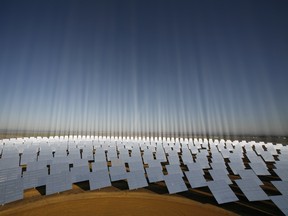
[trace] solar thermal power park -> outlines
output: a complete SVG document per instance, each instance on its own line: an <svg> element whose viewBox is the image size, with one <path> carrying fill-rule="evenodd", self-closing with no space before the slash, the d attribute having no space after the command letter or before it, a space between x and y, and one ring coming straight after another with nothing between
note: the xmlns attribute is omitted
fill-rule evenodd
<svg viewBox="0 0 288 216"><path fill-rule="evenodd" d="M0 215L12 215L20 212L34 215L38 214L37 208L42 210L47 206L45 211L48 215L53 213L53 206L58 204L62 206L62 211L70 215L77 215L79 211L73 212L73 205L83 202L79 208L90 208L94 210L83 214L91 214L102 208L100 214L109 214L110 208L105 210L100 200L112 199L111 204L118 210L118 214L125 213L125 208L141 209L142 214L153 213L153 205L165 205L166 212L161 214L186 215L192 214L188 206L194 204L193 208L199 208L203 214L230 215L236 214L245 215L288 215L288 147L284 144L268 143L255 141L196 138L134 137L92 136L56 136L52 137L29 137L4 139L0 140L0 209ZM169 212L169 206L178 203L180 207ZM134 203L142 199L149 204L141 206L141 202ZM84 200L91 200L90 207L86 206ZM121 201L129 204L121 207ZM72 204L65 207L64 203ZM31 208L33 202L35 211Z"/></svg>

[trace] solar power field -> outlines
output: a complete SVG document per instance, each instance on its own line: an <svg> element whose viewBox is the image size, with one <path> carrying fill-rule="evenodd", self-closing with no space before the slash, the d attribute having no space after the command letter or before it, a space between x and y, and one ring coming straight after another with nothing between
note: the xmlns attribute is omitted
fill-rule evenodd
<svg viewBox="0 0 288 216"><path fill-rule="evenodd" d="M57 136L53 137L32 137L4 139L0 140L0 204L4 205L23 200L25 192L33 187L40 191L42 196L46 196L72 190L73 183L85 185L86 190L97 190L121 184L122 190L136 190L142 188L154 190L160 194L172 194L169 196L181 196L204 203L209 203L239 214L264 214L269 215L282 214L287 215L288 183L288 145L251 141L225 140L198 138L156 138L88 136Z"/></svg>

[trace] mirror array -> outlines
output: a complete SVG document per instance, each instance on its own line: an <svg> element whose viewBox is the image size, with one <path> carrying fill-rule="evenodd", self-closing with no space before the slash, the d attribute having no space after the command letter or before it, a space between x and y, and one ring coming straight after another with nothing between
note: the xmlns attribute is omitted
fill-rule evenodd
<svg viewBox="0 0 288 216"><path fill-rule="evenodd" d="M163 138L150 138L79 136L59 136L54 137L39 137L4 139L0 141L0 205L23 199L25 189L45 186L47 195L58 193L72 189L72 184L85 181L89 182L90 190L100 189L111 186L114 181L125 180L130 190L146 187L151 183L164 182L169 194L178 193L204 187L208 188L218 204L235 202L239 200L232 186L237 186L249 202L271 200L284 214L288 214L287 208L282 202L287 200L288 190L288 145L249 141L239 141L203 139ZM269 182L277 189L278 195L271 196L262 189L264 184L259 177L272 176L276 176L275 180Z"/></svg>

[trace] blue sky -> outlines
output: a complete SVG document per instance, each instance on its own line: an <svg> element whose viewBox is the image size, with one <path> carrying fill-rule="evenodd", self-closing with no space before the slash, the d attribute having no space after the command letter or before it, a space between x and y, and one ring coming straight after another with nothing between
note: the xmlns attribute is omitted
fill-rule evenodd
<svg viewBox="0 0 288 216"><path fill-rule="evenodd" d="M101 0L68 1L64 0L40 1L0 0L0 129L11 130L97 132L101 131L115 133L176 133L180 132L192 134L240 134L287 135L288 127L288 102L287 98L288 62L288 1L240 1L222 0L218 1L158 0L133 1Z"/></svg>

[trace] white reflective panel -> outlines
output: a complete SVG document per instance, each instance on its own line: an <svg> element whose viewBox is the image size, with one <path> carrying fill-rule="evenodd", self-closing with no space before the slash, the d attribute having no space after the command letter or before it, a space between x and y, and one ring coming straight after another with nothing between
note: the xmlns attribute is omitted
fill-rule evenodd
<svg viewBox="0 0 288 216"><path fill-rule="evenodd" d="M81 157L83 159L90 160L94 160L93 155L93 149L84 148L82 152Z"/></svg>
<svg viewBox="0 0 288 216"><path fill-rule="evenodd" d="M219 157L221 156L216 156L218 157L211 158L211 162L214 163L220 163L225 164L225 162L223 158L221 157L223 156Z"/></svg>
<svg viewBox="0 0 288 216"><path fill-rule="evenodd" d="M1 159L8 158L18 158L19 160L19 153L17 149L13 147L4 147L2 151L2 154Z"/></svg>
<svg viewBox="0 0 288 216"><path fill-rule="evenodd" d="M0 182L4 182L10 180L17 179L21 177L22 169L21 167L17 167L13 168L5 169L0 170Z"/></svg>
<svg viewBox="0 0 288 216"><path fill-rule="evenodd" d="M140 143L140 149L145 152L147 149L148 151L148 147L147 144L143 143Z"/></svg>
<svg viewBox="0 0 288 216"><path fill-rule="evenodd" d="M114 181L122 180L126 179L126 173L127 175L126 169L124 165L120 165L122 166L115 166L109 167L109 170L112 183Z"/></svg>
<svg viewBox="0 0 288 216"><path fill-rule="evenodd" d="M86 159L74 159L73 162L73 167L78 167L87 166L88 168L88 160Z"/></svg>
<svg viewBox="0 0 288 216"><path fill-rule="evenodd" d="M196 170L197 171L201 171L201 172L204 176L204 172L200 165L201 164L195 163L188 163L187 166L189 171L193 171Z"/></svg>
<svg viewBox="0 0 288 216"><path fill-rule="evenodd" d="M275 149L280 150L283 148L283 144L277 143L279 144L274 145L274 147Z"/></svg>
<svg viewBox="0 0 288 216"><path fill-rule="evenodd" d="M196 154L199 153L199 149L198 151L199 147L192 145L194 146L189 146L192 154Z"/></svg>
<svg viewBox="0 0 288 216"><path fill-rule="evenodd" d="M218 149L221 153L224 149L225 151L225 144L222 142L220 142L217 146ZM213 145L210 145L210 149L212 146Z"/></svg>
<svg viewBox="0 0 288 216"><path fill-rule="evenodd" d="M250 163L249 165L255 173L257 175L271 175L266 165L262 163Z"/></svg>
<svg viewBox="0 0 288 216"><path fill-rule="evenodd" d="M286 145L282 147L280 151L281 151L281 154L288 154L288 145Z"/></svg>
<svg viewBox="0 0 288 216"><path fill-rule="evenodd" d="M131 156L140 156L141 158L141 152L139 147L137 145L137 148L134 144L134 146L131 147L133 147L131 152Z"/></svg>
<svg viewBox="0 0 288 216"><path fill-rule="evenodd" d="M34 162L28 162L26 167L26 171L30 171L37 170L45 168L47 169L47 161L36 161Z"/></svg>
<svg viewBox="0 0 288 216"><path fill-rule="evenodd" d="M174 165L166 165L166 169L169 175L174 174L178 174L182 177L184 176L182 170L180 166L176 164L172 164Z"/></svg>
<svg viewBox="0 0 288 216"><path fill-rule="evenodd" d="M107 162L105 161L98 161L100 162L95 162L91 163L92 167L92 172L96 172L98 169L98 171L101 170L105 170L109 171L108 170Z"/></svg>
<svg viewBox="0 0 288 216"><path fill-rule="evenodd" d="M54 157L52 161L52 164L57 164L67 163L69 164L70 162L71 164L74 158L69 158L72 156L66 157L68 156L62 156L60 157Z"/></svg>
<svg viewBox="0 0 288 216"><path fill-rule="evenodd" d="M214 181L220 180L224 180L226 183L227 184L233 184L228 175L227 174L227 170L225 169L215 169L213 170L208 170L210 174Z"/></svg>
<svg viewBox="0 0 288 216"><path fill-rule="evenodd" d="M195 144L194 142L195 147L198 149L197 153L200 153L199 152L199 148L200 150L202 148L200 143L196 142ZM196 153L193 153L193 149L191 147L191 150L192 154L196 154Z"/></svg>
<svg viewBox="0 0 288 216"><path fill-rule="evenodd" d="M271 182L277 189L282 195L288 195L288 181L271 181Z"/></svg>
<svg viewBox="0 0 288 216"><path fill-rule="evenodd" d="M207 160L207 156L209 156L209 153L207 149L200 149L200 151L197 155L197 157L205 157Z"/></svg>
<svg viewBox="0 0 288 216"><path fill-rule="evenodd" d="M166 162L167 160L166 156L164 151L162 150L160 150L159 152L158 147L155 155L157 160L160 160L162 162Z"/></svg>
<svg viewBox="0 0 288 216"><path fill-rule="evenodd" d="M128 162L139 162L143 163L142 160L142 159L141 155L137 155L133 154L135 155L131 155L131 157L128 157Z"/></svg>
<svg viewBox="0 0 288 216"><path fill-rule="evenodd" d="M196 160L196 164L197 162L201 167L203 169L207 169L211 168L207 159L208 158L197 158Z"/></svg>
<svg viewBox="0 0 288 216"><path fill-rule="evenodd" d="M269 200L269 198L265 192L262 189L253 179L238 179L240 180L235 180L236 183L247 198L250 201L256 201Z"/></svg>
<svg viewBox="0 0 288 216"><path fill-rule="evenodd" d="M71 163L74 161L72 160L81 159L81 155L78 153L71 153L69 154L68 155L68 156L61 157L61 158L66 159L67 162ZM55 161L55 158L54 159Z"/></svg>
<svg viewBox="0 0 288 216"><path fill-rule="evenodd" d="M224 162L224 158L222 156L218 151L217 153L213 153L212 156L212 160L215 162Z"/></svg>
<svg viewBox="0 0 288 216"><path fill-rule="evenodd" d="M234 175L238 175L238 170L244 170L245 168L244 164L242 163L235 162L232 162L228 163L228 165L231 169Z"/></svg>
<svg viewBox="0 0 288 216"><path fill-rule="evenodd" d="M288 168L284 168L286 169L280 168L282 169L274 169L274 171L279 177L282 181L288 181Z"/></svg>
<svg viewBox="0 0 288 216"><path fill-rule="evenodd" d="M162 168L158 166L154 166L156 167L152 167L146 168L147 176L150 183L161 181L165 180L164 179L163 172L162 173Z"/></svg>
<svg viewBox="0 0 288 216"><path fill-rule="evenodd" d="M243 150L241 146L235 146L235 150L234 148L233 153L232 152L229 159L231 162L231 157L235 158L236 157L240 158L244 158Z"/></svg>
<svg viewBox="0 0 288 216"><path fill-rule="evenodd" d="M102 188L111 186L111 183L108 171L107 169L101 169L103 170L98 170L94 172L90 173L89 174L89 180L90 190L100 189Z"/></svg>
<svg viewBox="0 0 288 216"><path fill-rule="evenodd" d="M254 151L251 144L247 143L243 146L246 151L246 156L247 154L252 152L254 155Z"/></svg>
<svg viewBox="0 0 288 216"><path fill-rule="evenodd" d="M190 154L185 154L181 156L182 160L184 164L194 163L193 158L191 154L189 155Z"/></svg>
<svg viewBox="0 0 288 216"><path fill-rule="evenodd" d="M265 150L261 147L263 146L260 146L256 145L255 148L255 152L259 155L261 155L264 151Z"/></svg>
<svg viewBox="0 0 288 216"><path fill-rule="evenodd" d="M237 197L226 182L223 180L219 180L217 181L213 181L207 182L207 184L209 188L217 202L219 204L227 203L232 202L238 201L238 199Z"/></svg>
<svg viewBox="0 0 288 216"><path fill-rule="evenodd" d="M44 150L42 146L42 149L40 146L39 156L37 157L41 156L40 157L44 155L48 155L53 156L52 151L52 149L50 148L44 148Z"/></svg>
<svg viewBox="0 0 288 216"><path fill-rule="evenodd" d="M202 148L206 148L207 150L208 146L208 143L202 143Z"/></svg>
<svg viewBox="0 0 288 216"><path fill-rule="evenodd" d="M225 171L226 174L229 174L228 170L227 172L227 168L225 164L226 163L219 162L221 163L217 162L212 162L214 163L210 163L210 165L213 171L214 170L221 170Z"/></svg>
<svg viewBox="0 0 288 216"><path fill-rule="evenodd" d="M220 154L219 151L216 146L211 146L210 151L212 158L214 154L215 155L218 154L216 155ZM222 159L222 156L221 157Z"/></svg>
<svg viewBox="0 0 288 216"><path fill-rule="evenodd" d="M51 174L53 175L48 175L47 179L46 188L46 195L48 195L72 189L72 187L71 176L69 172L61 172L63 173Z"/></svg>
<svg viewBox="0 0 288 216"><path fill-rule="evenodd" d="M54 157L66 157L67 156L67 152L66 148L64 149L60 148L56 148L58 149L55 149ZM69 154L72 154L72 152L69 152Z"/></svg>
<svg viewBox="0 0 288 216"><path fill-rule="evenodd" d="M76 151L77 147L77 143L73 142L75 141L70 140L68 143L68 147L67 145L68 152Z"/></svg>
<svg viewBox="0 0 288 216"><path fill-rule="evenodd" d="M149 150L145 150L147 151L144 151L143 158L144 163L147 164L148 162L149 161L154 160L153 152Z"/></svg>
<svg viewBox="0 0 288 216"><path fill-rule="evenodd" d="M111 161L112 167L120 166L124 166L125 164L123 161L123 160L116 158L111 158Z"/></svg>
<svg viewBox="0 0 288 216"><path fill-rule="evenodd" d="M277 162L273 165L278 169L287 169L288 167L288 161L275 161Z"/></svg>
<svg viewBox="0 0 288 216"><path fill-rule="evenodd" d="M79 155L80 158L80 149L72 147L69 146L68 153L68 154L72 154ZM60 152L62 153L58 152L61 154L63 154L63 157L65 155L65 151ZM56 155L58 153L56 150Z"/></svg>
<svg viewBox="0 0 288 216"><path fill-rule="evenodd" d="M158 160L150 160L152 161L148 161L148 166L151 167L160 167L162 170L162 166L160 161Z"/></svg>
<svg viewBox="0 0 288 216"><path fill-rule="evenodd" d="M248 158L251 164L252 163L261 163L265 165L265 163L261 157L262 156L257 156L255 152L251 153L253 152L247 152L246 155Z"/></svg>
<svg viewBox="0 0 288 216"><path fill-rule="evenodd" d="M226 149L230 150L228 151L233 151L234 149L231 143L227 143L226 141Z"/></svg>
<svg viewBox="0 0 288 216"><path fill-rule="evenodd" d="M89 167L86 165L87 166L72 167L70 172L71 174L71 179L72 183L83 182L83 181L87 181L89 177L88 176L89 172L90 173Z"/></svg>
<svg viewBox="0 0 288 216"><path fill-rule="evenodd" d="M190 150L187 145L184 145L182 148L182 156L185 155L190 155L192 157L191 151Z"/></svg>
<svg viewBox="0 0 288 216"><path fill-rule="evenodd" d="M257 184L258 185L263 185L263 183L253 171L254 170L247 169L245 170L239 170L237 171L241 178L242 179L253 179Z"/></svg>
<svg viewBox="0 0 288 216"><path fill-rule="evenodd" d="M286 161L287 163L288 159L288 153L286 152L281 154L278 156L279 161Z"/></svg>
<svg viewBox="0 0 288 216"><path fill-rule="evenodd" d="M288 215L288 204L287 206L288 200L288 196L286 195L279 195L277 196L271 196L269 197L278 208L286 215Z"/></svg>
<svg viewBox="0 0 288 216"><path fill-rule="evenodd" d="M164 177L164 180L169 192L169 194L179 193L180 192L187 191L188 189L184 181L183 180L181 175L177 174L173 174L169 175L165 175Z"/></svg>
<svg viewBox="0 0 288 216"><path fill-rule="evenodd" d="M51 154L40 154L38 157L38 161L49 161L49 164L51 164L53 159L53 155Z"/></svg>
<svg viewBox="0 0 288 216"><path fill-rule="evenodd" d="M230 151L227 149L222 149L221 152L223 158L230 158Z"/></svg>
<svg viewBox="0 0 288 216"><path fill-rule="evenodd" d="M6 169L19 167L19 154L17 157L9 158L1 158L0 161L0 170Z"/></svg>
<svg viewBox="0 0 288 216"><path fill-rule="evenodd" d="M175 165L173 164L177 165L180 165L180 163L178 155L176 156L167 156L168 161L170 165Z"/></svg>
<svg viewBox="0 0 288 216"><path fill-rule="evenodd" d="M99 148L99 149L96 150L94 157L94 161L96 162L101 161L105 161L106 163L106 155L104 150Z"/></svg>
<svg viewBox="0 0 288 216"><path fill-rule="evenodd" d="M143 172L141 171L135 171L127 173L127 179L129 190L137 189L138 188L142 188L148 186L148 184L145 176Z"/></svg>
<svg viewBox="0 0 288 216"><path fill-rule="evenodd" d="M129 155L129 152L127 148L123 148L125 147L123 145L122 147L118 145L118 148L119 154L125 155Z"/></svg>
<svg viewBox="0 0 288 216"><path fill-rule="evenodd" d="M275 160L271 152L267 151L264 151L264 153L263 151L261 155L262 157L265 162L275 162Z"/></svg>
<svg viewBox="0 0 288 216"><path fill-rule="evenodd" d="M172 146L174 151L176 151L178 153L182 152L181 151L181 147L180 143L176 143L174 144L176 145Z"/></svg>
<svg viewBox="0 0 288 216"><path fill-rule="evenodd" d="M37 160L37 154L35 153L25 153L21 155L20 165L25 165L29 162L33 162Z"/></svg>
<svg viewBox="0 0 288 216"><path fill-rule="evenodd" d="M190 185L191 185L191 188L197 188L207 186L207 183L204 177L202 172L204 171L202 170L191 170L193 171L189 171L185 172L185 174L188 180Z"/></svg>
<svg viewBox="0 0 288 216"><path fill-rule="evenodd" d="M145 173L144 166L143 168L143 163L141 162L130 162L128 163L129 167L129 171L131 172L138 171L142 171L140 172Z"/></svg>
<svg viewBox="0 0 288 216"><path fill-rule="evenodd" d="M55 174L63 172L69 172L69 163L59 163L57 164L51 164L50 167L50 175L53 174Z"/></svg>
<svg viewBox="0 0 288 216"><path fill-rule="evenodd" d="M107 160L110 161L112 157L113 158L118 158L117 152L115 148L113 148L109 147L107 154Z"/></svg>
<svg viewBox="0 0 288 216"><path fill-rule="evenodd" d="M125 163L129 162L130 159L128 158L130 158L129 155L130 154L121 154L120 152L119 156L119 160L123 161L123 163Z"/></svg>
<svg viewBox="0 0 288 216"><path fill-rule="evenodd" d="M23 199L24 195L23 194L23 182L21 178L19 178L17 179L9 180L4 182L0 182L0 204L4 204L12 202L18 200Z"/></svg>
<svg viewBox="0 0 288 216"><path fill-rule="evenodd" d="M41 169L35 170L23 172L23 188L25 189L38 187L46 184L46 182L42 180L45 179L48 177L48 169L46 168Z"/></svg>
<svg viewBox="0 0 288 216"><path fill-rule="evenodd" d="M62 158L67 158L66 162L67 161L69 163L73 163L73 160L76 160L81 159L80 154L69 154L69 155L65 157L65 156Z"/></svg>
<svg viewBox="0 0 288 216"><path fill-rule="evenodd" d="M167 155L173 157L178 157L178 152L174 150L171 150L170 147L168 151L165 152L169 154Z"/></svg>
<svg viewBox="0 0 288 216"><path fill-rule="evenodd" d="M156 152L156 145L154 146L151 145L146 147L153 152Z"/></svg>

